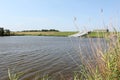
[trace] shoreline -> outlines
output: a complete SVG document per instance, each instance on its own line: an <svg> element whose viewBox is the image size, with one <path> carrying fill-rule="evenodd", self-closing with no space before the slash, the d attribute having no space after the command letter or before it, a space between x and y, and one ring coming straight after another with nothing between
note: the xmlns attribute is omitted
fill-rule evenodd
<svg viewBox="0 0 120 80"><path fill-rule="evenodd" d="M67 32L11 32L11 36L49 36L62 37L69 37L69 36L77 33L78 32L67 31L69 32L65 31ZM91 33L81 36L83 38L105 38L111 35L111 34L115 34L112 32L89 32Z"/></svg>
<svg viewBox="0 0 120 80"><path fill-rule="evenodd" d="M14 36L53 36L62 37L66 37L73 34L78 33L76 32L12 32L11 35Z"/></svg>

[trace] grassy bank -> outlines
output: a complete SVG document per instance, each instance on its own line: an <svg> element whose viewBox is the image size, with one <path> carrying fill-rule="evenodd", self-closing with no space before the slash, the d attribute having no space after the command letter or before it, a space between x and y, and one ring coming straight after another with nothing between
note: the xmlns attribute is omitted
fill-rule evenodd
<svg viewBox="0 0 120 80"><path fill-rule="evenodd" d="M112 32L90 32L90 33L84 36L84 37L95 38L103 38L110 35Z"/></svg>
<svg viewBox="0 0 120 80"><path fill-rule="evenodd" d="M14 32L14 35L17 36L64 36L65 37L76 33L78 32Z"/></svg>

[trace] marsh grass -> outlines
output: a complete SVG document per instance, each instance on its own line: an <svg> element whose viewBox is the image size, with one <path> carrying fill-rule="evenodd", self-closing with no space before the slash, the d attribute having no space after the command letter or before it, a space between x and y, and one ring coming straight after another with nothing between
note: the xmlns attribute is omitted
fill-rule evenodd
<svg viewBox="0 0 120 80"><path fill-rule="evenodd" d="M15 72L9 69L8 70L8 76L9 80L22 80L20 79L23 75L24 76L25 73L22 72L14 73ZM39 74L35 76L34 79L35 80L47 80L51 78L47 75L43 75L41 78L40 75L41 74ZM27 80L31 80L32 79L33 80L32 77L31 79L25 79Z"/></svg>
<svg viewBox="0 0 120 80"><path fill-rule="evenodd" d="M78 73L75 75L73 76L75 76L74 80L120 80L120 42L119 33L117 32L113 32L115 33L111 33L108 37L108 35L104 34L104 36L106 39L108 44L108 48L107 51L103 52L102 49L102 47L100 46L95 49L95 52L92 46L91 48L93 51L93 55L92 58L90 54L87 58L87 59L82 57L84 56L81 54L80 53L81 57L80 55L81 58L80 58L82 62L80 73ZM76 77L79 77L79 75L82 77L78 78ZM98 42L100 45L99 39Z"/></svg>
<svg viewBox="0 0 120 80"><path fill-rule="evenodd" d="M8 74L9 80L19 80L19 78L25 73L19 72L20 73L15 73L9 70L11 69L8 69L8 70Z"/></svg>

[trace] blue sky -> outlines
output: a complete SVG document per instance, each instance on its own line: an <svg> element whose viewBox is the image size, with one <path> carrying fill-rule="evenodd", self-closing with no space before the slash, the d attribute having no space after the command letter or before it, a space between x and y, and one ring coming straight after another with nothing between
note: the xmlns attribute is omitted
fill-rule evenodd
<svg viewBox="0 0 120 80"><path fill-rule="evenodd" d="M120 0L0 0L0 27L8 28L9 29L13 31L17 31L35 29L56 29L62 31L78 31L76 30L82 31L88 29L86 30L91 30L96 29L103 28L104 25L108 25L109 28L111 28L112 23L114 27L115 26L118 26L114 28L120 28L118 27L120 22L119 20L120 18ZM101 9L103 9L103 13L101 13ZM76 21L74 21L74 17L76 17ZM77 24L77 29L76 27Z"/></svg>

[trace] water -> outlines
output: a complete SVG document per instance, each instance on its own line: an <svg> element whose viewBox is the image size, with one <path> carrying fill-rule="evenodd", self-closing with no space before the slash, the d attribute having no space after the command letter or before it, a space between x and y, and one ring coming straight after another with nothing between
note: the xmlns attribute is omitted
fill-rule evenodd
<svg viewBox="0 0 120 80"><path fill-rule="evenodd" d="M32 77L30 76L39 75L50 74L51 76L54 75L54 77L57 76L62 76L69 77L73 75L74 71L77 71L81 69L79 67L80 61L79 53L86 54L91 54L92 52L92 50L90 48L91 44L95 46L99 46L98 41L100 41L101 45L106 45L104 39L99 39L99 40L96 38L91 39L85 38L77 38L59 37L49 37L31 36L13 36L9 37L0 37L0 80L6 80L7 74L7 69L9 68L16 73L19 72L23 72L26 74L21 78L24 79ZM92 40L92 43L89 42ZM32 80L32 79L33 78L29 79Z"/></svg>

